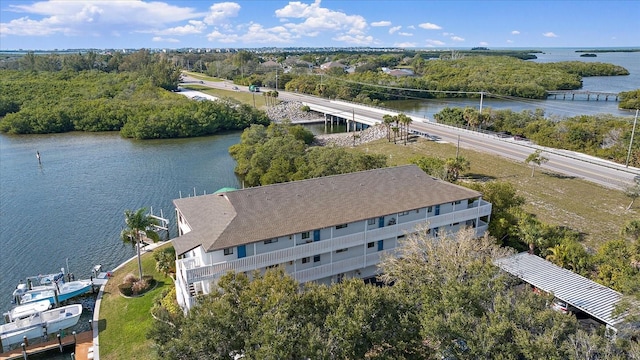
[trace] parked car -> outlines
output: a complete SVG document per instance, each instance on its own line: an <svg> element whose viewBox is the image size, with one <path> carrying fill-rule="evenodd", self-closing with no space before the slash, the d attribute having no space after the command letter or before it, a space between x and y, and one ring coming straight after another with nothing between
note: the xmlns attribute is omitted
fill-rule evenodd
<svg viewBox="0 0 640 360"><path fill-rule="evenodd" d="M581 311L565 301L555 298L552 303L551 306L552 309L565 314L572 313L577 313Z"/></svg>

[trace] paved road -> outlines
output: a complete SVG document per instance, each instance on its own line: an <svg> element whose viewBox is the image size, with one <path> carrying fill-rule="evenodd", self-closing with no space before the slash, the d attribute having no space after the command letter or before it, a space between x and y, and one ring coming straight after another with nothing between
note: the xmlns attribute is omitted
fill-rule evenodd
<svg viewBox="0 0 640 360"><path fill-rule="evenodd" d="M633 183L634 178L640 178L640 169L628 167L578 153L541 147L526 141L518 141L511 138L500 138L495 135L475 132L435 123L423 118L412 116L413 121L410 128L426 133L435 138L456 144L459 142L461 148L466 148L497 155L522 162L537 149L541 149L549 161L542 165L543 169L571 177L581 178L609 188L623 189ZM369 107L363 105L325 99L301 94L279 91L279 98L283 100L299 101L324 107L335 109L334 115L349 118L354 115L360 117L381 121L383 114L396 114L395 110ZM203 85L228 90L233 89L235 85L230 82L203 81ZM183 81L199 83L198 79L186 77ZM248 88L238 86L238 91L244 91L248 92Z"/></svg>

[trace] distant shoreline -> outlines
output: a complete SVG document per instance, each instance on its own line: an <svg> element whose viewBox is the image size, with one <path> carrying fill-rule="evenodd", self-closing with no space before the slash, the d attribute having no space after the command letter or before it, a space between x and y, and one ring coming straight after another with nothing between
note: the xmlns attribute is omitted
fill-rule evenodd
<svg viewBox="0 0 640 360"><path fill-rule="evenodd" d="M634 49L599 49L579 50L575 50L576 53L605 53L614 52L612 53L619 52L640 52L640 48L636 48Z"/></svg>

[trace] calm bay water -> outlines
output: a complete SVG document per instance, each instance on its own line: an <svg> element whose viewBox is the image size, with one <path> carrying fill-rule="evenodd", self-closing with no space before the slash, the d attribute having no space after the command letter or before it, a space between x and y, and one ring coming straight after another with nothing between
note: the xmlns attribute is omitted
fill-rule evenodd
<svg viewBox="0 0 640 360"><path fill-rule="evenodd" d="M172 199L196 194L211 193L225 186L240 187L233 170L235 162L228 154L228 147L239 141L239 133L192 139L137 141L123 139L116 133L87 134L81 133L27 136L0 136L0 311L10 308L11 293L19 280L34 275L54 272L67 264L76 277L89 278L92 265L101 264L105 270L113 268L136 253L132 246L121 242L118 235L124 226L124 209L153 208L154 213L159 215L160 209L171 222L170 229L173 237L175 224ZM42 165L38 165L36 150L41 153Z"/></svg>
<svg viewBox="0 0 640 360"><path fill-rule="evenodd" d="M542 53L535 54L538 58L530 61L542 63L565 61L599 62L619 65L629 70L630 76L611 76L589 77L583 78L583 90L618 93L618 92L634 90L640 88L640 52L597 53L595 58L581 57L575 51L579 48L554 48L550 49L541 49ZM605 113L632 119L636 111L618 110L618 102L611 100L605 101L601 97L601 101L572 100L556 100L500 99L485 97L483 101L483 109L489 108L496 109L511 109L518 112L526 110L544 109L546 116L569 117L582 114L589 115L603 114ZM406 100L390 102L388 106L411 114L433 119L433 115L446 107L464 107L468 106L478 109L480 105L480 98L475 99L448 99L426 100Z"/></svg>
<svg viewBox="0 0 640 360"><path fill-rule="evenodd" d="M124 225L124 210L152 206L155 214L162 212L170 220L171 235L176 236L172 200L181 196L210 193L227 186L242 187L232 170L236 164L228 154L228 147L240 141L238 133L191 139L140 141L127 140L114 133L87 134L83 133L49 135L11 136L0 134L0 312L10 308L11 293L20 279L41 273L50 273L68 265L77 278L89 277L92 266L101 263L104 269L111 269L135 254L134 248L121 242L118 236ZM570 60L610 62L624 66L632 72L629 77L586 78L585 89L616 92L640 88L640 53L618 53L598 54L597 58L581 58L570 49L550 49L538 55L540 62ZM580 114L607 113L631 116L629 112L617 112L617 102L597 102L552 100L527 102L495 101L487 99L483 105L498 108L507 107L519 111L524 107L545 108L548 113L563 112L568 116ZM402 105L404 111L431 117L444 106L461 106L465 101L442 101L440 105L430 102L414 102ZM36 150L42 155L42 166L37 165ZM479 100L467 101L470 106L479 106ZM321 127L314 127L315 132L322 131Z"/></svg>

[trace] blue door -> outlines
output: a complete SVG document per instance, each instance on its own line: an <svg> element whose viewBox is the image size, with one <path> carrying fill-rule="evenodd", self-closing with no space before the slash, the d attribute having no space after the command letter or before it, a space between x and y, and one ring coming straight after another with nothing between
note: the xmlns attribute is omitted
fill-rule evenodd
<svg viewBox="0 0 640 360"><path fill-rule="evenodd" d="M384 216L380 217L379 218L379 228L385 227L384 226Z"/></svg>
<svg viewBox="0 0 640 360"><path fill-rule="evenodd" d="M435 214L436 216L440 214L440 205L436 205L435 208Z"/></svg>
<svg viewBox="0 0 640 360"><path fill-rule="evenodd" d="M382 251L383 249L383 240L379 240L378 243L378 251Z"/></svg>
<svg viewBox="0 0 640 360"><path fill-rule="evenodd" d="M313 235L313 241L319 241L320 239L320 230L314 230Z"/></svg>
<svg viewBox="0 0 640 360"><path fill-rule="evenodd" d="M246 245L240 245L242 246L238 246L238 258L242 258L246 257Z"/></svg>

